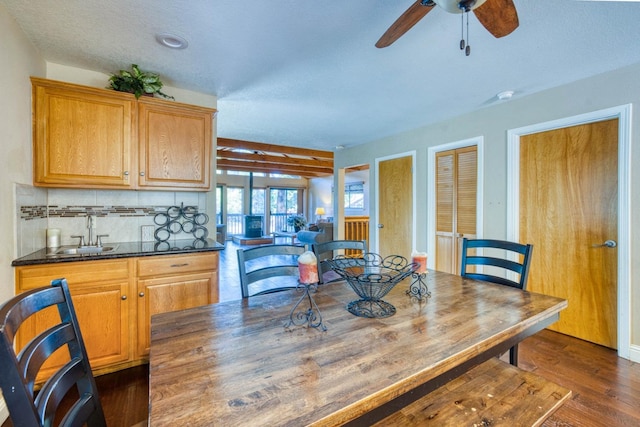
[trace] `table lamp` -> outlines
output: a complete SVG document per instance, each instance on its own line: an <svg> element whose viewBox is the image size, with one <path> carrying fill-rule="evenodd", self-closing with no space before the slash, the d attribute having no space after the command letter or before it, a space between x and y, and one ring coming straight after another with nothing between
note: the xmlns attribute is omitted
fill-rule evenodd
<svg viewBox="0 0 640 427"><path fill-rule="evenodd" d="M317 217L317 222L321 222L322 216L323 215L325 214L325 209L322 207L317 207L315 211L315 213Z"/></svg>

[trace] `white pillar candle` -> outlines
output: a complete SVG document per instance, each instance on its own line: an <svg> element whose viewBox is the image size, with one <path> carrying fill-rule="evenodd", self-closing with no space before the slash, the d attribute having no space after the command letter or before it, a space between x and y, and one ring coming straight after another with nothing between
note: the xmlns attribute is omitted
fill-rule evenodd
<svg viewBox="0 0 640 427"><path fill-rule="evenodd" d="M415 271L418 273L425 273L427 268L427 255L426 253L418 252L414 252L412 255L412 262L420 264L419 268Z"/></svg>
<svg viewBox="0 0 640 427"><path fill-rule="evenodd" d="M60 238L61 232L59 228L48 228L46 231L46 237L47 247L50 248L55 248L60 246Z"/></svg>
<svg viewBox="0 0 640 427"><path fill-rule="evenodd" d="M314 253L310 251L307 251L299 256L298 260L299 274L300 282L306 284L311 284L319 282L317 263L317 259Z"/></svg>

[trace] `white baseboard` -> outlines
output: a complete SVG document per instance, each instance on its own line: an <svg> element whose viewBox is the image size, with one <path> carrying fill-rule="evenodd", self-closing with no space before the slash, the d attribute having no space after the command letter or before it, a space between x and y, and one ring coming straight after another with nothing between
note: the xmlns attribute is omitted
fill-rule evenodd
<svg viewBox="0 0 640 427"><path fill-rule="evenodd" d="M631 345L630 348L630 360L636 363L640 363L640 346L636 345Z"/></svg>
<svg viewBox="0 0 640 427"><path fill-rule="evenodd" d="M4 423L9 417L9 413L8 409L4 400L0 393L0 425Z"/></svg>

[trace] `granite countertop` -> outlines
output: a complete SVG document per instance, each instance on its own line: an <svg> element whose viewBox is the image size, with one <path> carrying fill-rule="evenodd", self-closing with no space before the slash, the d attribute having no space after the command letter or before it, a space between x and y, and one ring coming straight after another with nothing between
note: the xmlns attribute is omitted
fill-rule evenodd
<svg viewBox="0 0 640 427"><path fill-rule="evenodd" d="M187 239L168 242L141 242L105 243L104 246L118 246L115 250L105 253L84 254L76 255L46 255L51 252L47 247L12 261L12 266L19 266L58 263L84 261L92 261L106 259L110 259L160 255L183 254L222 250L226 247L212 239L200 240Z"/></svg>

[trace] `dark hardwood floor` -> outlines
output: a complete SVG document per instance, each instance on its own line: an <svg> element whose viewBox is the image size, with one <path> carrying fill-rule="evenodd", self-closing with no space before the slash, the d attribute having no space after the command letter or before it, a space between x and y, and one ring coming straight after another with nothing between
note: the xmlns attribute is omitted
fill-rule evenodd
<svg viewBox="0 0 640 427"><path fill-rule="evenodd" d="M519 348L519 368L534 372L545 378L572 390L572 397L542 425L547 427L562 426L640 426L640 365L617 357L616 351L551 331L545 330L521 342ZM148 368L144 365L96 378L109 427L128 427L146 420L148 413ZM238 246L231 243L221 252L220 293L222 301L241 297L238 286L236 250ZM10 427L11 423L7 421L1 427Z"/></svg>
<svg viewBox="0 0 640 427"><path fill-rule="evenodd" d="M534 372L547 379L570 389L573 393L570 399L542 425L547 427L556 426L640 426L640 365L618 357L616 351L608 348L551 331L545 330L519 344L519 366L523 369Z"/></svg>

